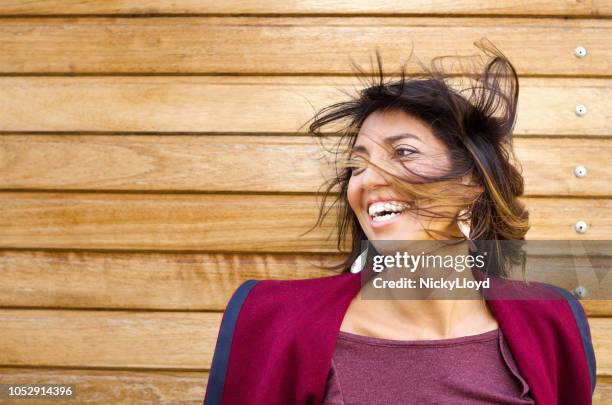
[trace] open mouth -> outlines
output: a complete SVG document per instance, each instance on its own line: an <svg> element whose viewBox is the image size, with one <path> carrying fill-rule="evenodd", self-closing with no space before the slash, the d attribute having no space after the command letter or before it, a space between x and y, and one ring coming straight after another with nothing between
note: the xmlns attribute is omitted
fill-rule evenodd
<svg viewBox="0 0 612 405"><path fill-rule="evenodd" d="M380 224L388 222L400 216L412 206L408 202L392 201L388 201L386 202L380 202L372 203L368 208L368 213L370 218L374 224Z"/></svg>

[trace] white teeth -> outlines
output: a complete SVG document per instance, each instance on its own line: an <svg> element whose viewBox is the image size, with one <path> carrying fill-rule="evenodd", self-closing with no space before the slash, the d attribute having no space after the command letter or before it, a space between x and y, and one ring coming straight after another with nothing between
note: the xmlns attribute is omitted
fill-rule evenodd
<svg viewBox="0 0 612 405"><path fill-rule="evenodd" d="M410 207L410 204L403 202L393 201L388 202L378 202L371 204L368 208L368 212L370 216L376 217L380 213L384 211L389 212L397 213L401 212Z"/></svg>
<svg viewBox="0 0 612 405"><path fill-rule="evenodd" d="M376 222L383 222L388 220L396 216L400 215L400 213L392 213L381 216L377 216L373 217L373 221Z"/></svg>

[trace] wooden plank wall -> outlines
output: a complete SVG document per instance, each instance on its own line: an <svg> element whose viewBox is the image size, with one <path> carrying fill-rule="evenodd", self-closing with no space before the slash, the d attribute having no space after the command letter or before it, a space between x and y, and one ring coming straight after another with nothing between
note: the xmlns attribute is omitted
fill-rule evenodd
<svg viewBox="0 0 612 405"><path fill-rule="evenodd" d="M375 45L381 49L387 70L393 71L414 46L415 56L424 61L439 54L475 54L474 41L485 35L511 58L522 78L516 145L527 178L526 201L533 217L529 239L609 239L612 229L611 121L608 104L612 94L611 2L606 0L575 1L463 0L424 2L411 0L351 1L268 0L259 2L195 0L52 1L10 0L0 2L0 383L76 383L79 403L201 402L222 312L231 292L245 279L314 277L325 274L314 265L338 258L329 235L334 220L308 235L299 237L317 219L316 192L329 169L320 162L320 150L304 133L303 125L317 108L345 98L341 91L355 88L348 57L367 67ZM612 304L608 301L585 301L594 339L598 365L597 404L612 403ZM590 225L586 234L576 234L572 225L582 219ZM589 174L580 180L572 174L577 164L586 165ZM573 54L576 46L585 46L588 56L579 59ZM586 116L575 115L578 103L587 106Z"/></svg>

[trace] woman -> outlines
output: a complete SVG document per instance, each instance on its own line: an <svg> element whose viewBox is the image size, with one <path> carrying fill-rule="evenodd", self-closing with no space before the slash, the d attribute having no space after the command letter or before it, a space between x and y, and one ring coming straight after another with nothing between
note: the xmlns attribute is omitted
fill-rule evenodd
<svg viewBox="0 0 612 405"><path fill-rule="evenodd" d="M517 197L523 194L523 178L512 162L512 136L518 98L518 78L512 65L493 45L480 43L478 47L492 57L472 85L461 91L454 90L449 76L435 61L422 77L406 80L403 68L399 80L385 83L379 56L379 82L369 83L356 99L327 107L316 116L309 132L320 137L323 126L349 119L348 125L339 131L337 174L326 191L338 190L338 249L350 233L352 248L344 261L331 269L342 269L342 274L303 280L248 280L237 289L225 310L213 360L204 404L393 404L416 403L589 404L595 387L595 361L588 324L582 306L567 291L542 283L523 285L505 278L509 267L520 262L520 250L502 241L522 241L528 229L528 213ZM378 252L388 249L384 242L412 242L491 241L485 273L473 268L462 276L472 281L491 280L489 291L478 291L482 299L392 299L364 299L372 292L373 267L359 265L369 254L362 254L362 241L372 242ZM323 205L317 223L322 221Z"/></svg>

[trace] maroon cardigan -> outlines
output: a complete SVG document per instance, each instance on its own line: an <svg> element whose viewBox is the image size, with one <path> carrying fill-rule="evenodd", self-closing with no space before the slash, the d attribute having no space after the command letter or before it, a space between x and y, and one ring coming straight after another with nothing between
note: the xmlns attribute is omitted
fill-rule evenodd
<svg viewBox="0 0 612 405"><path fill-rule="evenodd" d="M225 310L215 350L204 401L204 405L293 404L321 404L336 341L345 312L361 287L361 274L344 273L320 278L292 280L250 280L243 283L234 293ZM489 292L483 294L505 337L522 375L527 382L537 405L560 404L582 405L591 404L596 380L596 366L589 326L581 304L568 291L548 284L519 282L492 277ZM482 280L484 275L476 269L473 276Z"/></svg>

